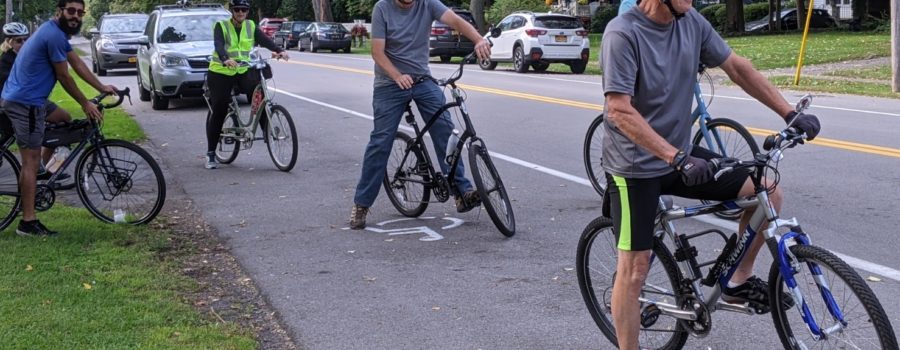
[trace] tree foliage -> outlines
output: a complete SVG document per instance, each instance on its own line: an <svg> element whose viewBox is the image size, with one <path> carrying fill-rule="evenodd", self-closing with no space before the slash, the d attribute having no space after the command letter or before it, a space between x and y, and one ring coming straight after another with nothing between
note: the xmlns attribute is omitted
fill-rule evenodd
<svg viewBox="0 0 900 350"><path fill-rule="evenodd" d="M490 23L496 25L506 16L516 11L522 11L545 12L549 11L549 6L547 6L543 0L496 0L492 6L485 13L486 20Z"/></svg>

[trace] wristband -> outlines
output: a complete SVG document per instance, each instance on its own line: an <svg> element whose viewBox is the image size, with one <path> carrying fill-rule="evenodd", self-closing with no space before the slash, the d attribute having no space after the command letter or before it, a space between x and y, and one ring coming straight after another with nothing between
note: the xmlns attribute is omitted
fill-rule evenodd
<svg viewBox="0 0 900 350"><path fill-rule="evenodd" d="M672 163L669 165L680 171L680 167L686 157L686 154L682 151L679 150L674 157Z"/></svg>

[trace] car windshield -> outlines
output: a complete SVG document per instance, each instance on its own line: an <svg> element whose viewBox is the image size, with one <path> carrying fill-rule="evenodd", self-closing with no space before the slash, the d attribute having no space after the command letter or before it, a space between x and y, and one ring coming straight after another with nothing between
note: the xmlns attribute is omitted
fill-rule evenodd
<svg viewBox="0 0 900 350"><path fill-rule="evenodd" d="M213 24L218 21L229 18L229 14L218 14L212 15L204 14L202 15L170 16L161 18L158 29L158 41L161 43L172 43L198 41L213 41Z"/></svg>
<svg viewBox="0 0 900 350"><path fill-rule="evenodd" d="M305 29L308 25L310 23L306 22L295 22L293 25L293 30L296 31L305 31Z"/></svg>
<svg viewBox="0 0 900 350"><path fill-rule="evenodd" d="M535 19L535 26L544 28L553 29L576 29L581 27L581 24L576 19L568 17L556 16L547 16L543 17L539 17Z"/></svg>
<svg viewBox="0 0 900 350"><path fill-rule="evenodd" d="M346 30L342 25L338 24L324 23L326 24L320 24L319 27L321 31L332 31L345 32Z"/></svg>
<svg viewBox="0 0 900 350"><path fill-rule="evenodd" d="M144 30L147 20L147 16L137 16L133 17L122 17L104 18L101 25L100 32L105 33L140 33Z"/></svg>

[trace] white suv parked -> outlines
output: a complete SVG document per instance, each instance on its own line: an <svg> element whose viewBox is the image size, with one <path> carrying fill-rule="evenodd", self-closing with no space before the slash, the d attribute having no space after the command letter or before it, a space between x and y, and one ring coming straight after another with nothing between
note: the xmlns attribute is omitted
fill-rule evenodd
<svg viewBox="0 0 900 350"><path fill-rule="evenodd" d="M493 45L491 52L490 60L479 60L479 66L485 70L491 70L495 68L498 62L512 62L515 70L521 73L527 72L529 66L539 73L545 71L551 63L564 63L570 66L571 71L576 74L583 73L589 60L589 44L588 33L577 18L567 15L548 13L537 13L518 11L504 18L496 27L501 30L500 36L492 39Z"/></svg>

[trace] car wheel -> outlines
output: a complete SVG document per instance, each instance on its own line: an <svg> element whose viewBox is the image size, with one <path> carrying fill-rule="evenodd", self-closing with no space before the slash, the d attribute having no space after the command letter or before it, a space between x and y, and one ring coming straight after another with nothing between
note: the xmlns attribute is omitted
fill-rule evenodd
<svg viewBox="0 0 900 350"><path fill-rule="evenodd" d="M493 70L497 67L497 62L487 59L481 60L483 59L478 59L478 63L479 67L483 70Z"/></svg>
<svg viewBox="0 0 900 350"><path fill-rule="evenodd" d="M285 40L283 40L282 43L282 49L286 51L288 48L288 42Z"/></svg>
<svg viewBox="0 0 900 350"><path fill-rule="evenodd" d="M545 72L551 64L547 63L536 62L531 64L531 67L534 71L539 72Z"/></svg>
<svg viewBox="0 0 900 350"><path fill-rule="evenodd" d="M343 53L351 53L351 48L352 47L349 46L345 47L343 51L345 52Z"/></svg>
<svg viewBox="0 0 900 350"><path fill-rule="evenodd" d="M316 48L315 43L314 41L310 40L310 51L314 53L316 53L318 50L318 48Z"/></svg>
<svg viewBox="0 0 900 350"><path fill-rule="evenodd" d="M450 63L452 57L451 56L443 55L441 56L440 57L440 62L443 63Z"/></svg>
<svg viewBox="0 0 900 350"><path fill-rule="evenodd" d="M587 65L587 61L585 60L578 60L570 63L570 69L572 73L576 74L580 74L584 73L585 70Z"/></svg>
<svg viewBox="0 0 900 350"><path fill-rule="evenodd" d="M98 61L97 65L97 69L96 67L97 72L96 72L98 76L107 76L107 70L100 68L100 65Z"/></svg>
<svg viewBox="0 0 900 350"><path fill-rule="evenodd" d="M339 50L334 48L332 49L331 50L332 53L335 53Z"/></svg>
<svg viewBox="0 0 900 350"><path fill-rule="evenodd" d="M98 68L97 62L92 60L92 64L91 69L92 67L92 73L96 74L97 72L97 66Z"/></svg>
<svg viewBox="0 0 900 350"><path fill-rule="evenodd" d="M150 97L151 101L151 106L153 110L164 110L168 109L169 101L167 97L163 96L158 93L154 83L151 75Z"/></svg>
<svg viewBox="0 0 900 350"><path fill-rule="evenodd" d="M519 73L523 73L527 72L529 67L525 62L524 53L522 46L518 46L514 48L513 61L514 70Z"/></svg>
<svg viewBox="0 0 900 350"><path fill-rule="evenodd" d="M136 75L137 77L137 83L139 94L139 99L142 101L150 101L150 94L149 90L145 89L142 83L141 78L140 72L138 71Z"/></svg>

